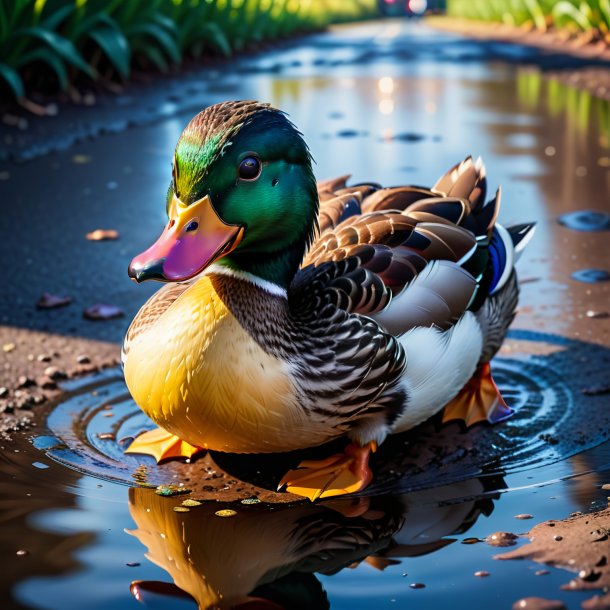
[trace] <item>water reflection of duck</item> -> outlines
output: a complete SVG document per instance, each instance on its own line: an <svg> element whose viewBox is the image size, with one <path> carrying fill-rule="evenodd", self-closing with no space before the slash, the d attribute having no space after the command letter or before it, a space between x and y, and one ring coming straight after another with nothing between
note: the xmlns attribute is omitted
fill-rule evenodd
<svg viewBox="0 0 610 610"><path fill-rule="evenodd" d="M303 138L282 112L254 101L213 105L192 119L177 144L167 202L169 223L157 242L130 263L130 276L136 280L155 279L171 282L144 305L132 324L124 342L125 379L135 401L161 428L138 437L128 451L154 454L158 459L191 454L198 446L233 453L275 453L316 446L346 436L351 442L343 454L317 462L309 461L283 478L288 490L314 499L358 491L370 483L369 453L390 434L413 428L445 407L445 419L495 422L510 414L491 377L489 361L500 345L514 314L518 292L514 263L531 233L531 224L505 229L496 223L500 195L486 203L486 177L482 164L469 158L443 175L432 188L406 187L384 189L374 183L346 187L346 177L315 185L309 152Z"/></svg>
<svg viewBox="0 0 610 610"><path fill-rule="evenodd" d="M332 574L363 561L381 569L401 558L431 553L453 541L444 537L466 531L482 513L489 514L494 507L491 499L455 500L463 497L474 498L484 491L483 483L476 479L441 488L386 498L362 498L329 500L321 504L275 505L231 505L237 514L229 518L217 516L218 503L205 503L191 508L189 512L175 512L185 496L169 498L159 496L149 489L130 488L130 512L138 528L130 532L148 549L147 558L169 573L180 591L190 594L202 610L210 609L253 608L258 599L259 608L278 609L327 608L326 595L314 573ZM146 597L147 583L138 583L132 588L139 596Z"/></svg>

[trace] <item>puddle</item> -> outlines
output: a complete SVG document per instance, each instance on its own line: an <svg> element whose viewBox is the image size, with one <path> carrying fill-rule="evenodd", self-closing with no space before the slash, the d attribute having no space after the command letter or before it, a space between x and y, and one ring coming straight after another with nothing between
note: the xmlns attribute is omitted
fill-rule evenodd
<svg viewBox="0 0 610 610"><path fill-rule="evenodd" d="M0 294L0 315L3 326L58 333L52 341L73 341L75 336L119 343L127 325L154 286L134 287L125 276L126 263L160 230L172 150L182 128L198 106L230 97L265 99L287 111L309 142L320 179L351 172L354 182L433 184L440 174L468 154L484 156L490 188L503 184L503 223L538 222L536 234L519 264L522 284L520 307L511 335L494 364L496 380L518 413L504 424L463 431L455 424L440 428L432 423L389 441L374 456L375 483L358 498L317 504L290 502L273 485L301 455L251 457L209 453L188 464L173 462L158 466L149 458L123 455L123 440L151 425L130 400L118 368L71 384L69 399L47 408L45 421L0 443L0 486L3 526L0 543L6 561L0 581L1 609L134 609L140 602L150 608L258 607L357 609L408 607L445 610L448 598L458 608L510 606L517 599L534 595L558 599L574 610L591 594L560 590L567 574L551 567L542 577L532 562L495 562L496 549L478 541L495 532L524 533L535 523L605 506L610 482L610 416L608 387L610 320L588 314L607 311L610 292L605 231L572 230L556 221L565 215L579 227L606 226L610 160L607 120L609 104L542 77L541 70L516 66L529 52L516 47L513 63L485 63L491 47L396 22L350 27L307 44L279 50L251 63L260 69L215 75L186 105L160 106L164 119L154 126L143 120L124 133L120 115L113 133L9 169L11 239L0 240L0 255L12 262L5 270L5 283L19 288L18 303L8 291ZM81 320L82 307L101 300L125 311L125 317L96 323ZM45 290L72 296L77 304L38 312L34 305ZM93 245L82 236L96 227L115 227L121 238ZM154 492L157 484L180 485L190 493L164 498ZM71 238L71 257L56 256ZM123 104L146 108L147 102L126 98ZM54 199L39 196L40 182ZM95 161L74 164L75 154ZM34 248L31 235L46 235Z"/></svg>
<svg viewBox="0 0 610 610"><path fill-rule="evenodd" d="M589 283L597 283L601 282L610 281L610 272L602 269L582 269L575 272L571 274L572 279L582 282Z"/></svg>
<svg viewBox="0 0 610 610"><path fill-rule="evenodd" d="M414 431L391 438L382 445L371 461L376 480L364 494L405 493L483 476L491 478L542 467L602 443L610 434L610 415L605 398L583 394L582 379L569 374L575 362L587 367L587 385L596 386L605 382L610 364L610 350L596 345L532 332L511 330L504 351L516 349L514 358L500 357L493 362L494 377L507 402L516 412L508 421L494 426L475 426L466 431L456 423L443 426L436 422L419 427ZM132 401L119 369L92 378L77 393L54 408L46 422L49 433L34 439L34 445L44 450L49 457L84 474L129 485L135 483L154 487L167 484L182 484L206 499L232 499L274 490L283 473L311 455L326 457L336 450L336 444L313 451L269 456L240 456L212 452L204 459L193 458L193 463L170 462L158 465L148 456L125 455L123 450L138 433L155 426ZM223 472L222 493L218 491L218 472ZM267 500L282 500L280 493L276 499L267 494Z"/></svg>

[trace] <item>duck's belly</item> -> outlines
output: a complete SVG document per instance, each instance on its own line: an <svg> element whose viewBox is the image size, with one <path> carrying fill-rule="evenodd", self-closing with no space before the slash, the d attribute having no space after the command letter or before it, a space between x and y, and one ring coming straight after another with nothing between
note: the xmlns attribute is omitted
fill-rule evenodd
<svg viewBox="0 0 610 610"><path fill-rule="evenodd" d="M286 451L320 444L326 441L329 432L310 419L299 404L287 365L279 359L265 352L244 329L220 299L208 277L204 277L185 291L145 332L133 339L125 365L125 376L128 387L136 403L160 426L192 444L216 450L241 453Z"/></svg>

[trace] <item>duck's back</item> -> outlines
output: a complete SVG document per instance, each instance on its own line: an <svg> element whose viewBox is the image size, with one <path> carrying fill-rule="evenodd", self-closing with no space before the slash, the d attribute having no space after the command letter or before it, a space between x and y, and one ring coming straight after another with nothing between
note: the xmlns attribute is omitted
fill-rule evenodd
<svg viewBox="0 0 610 610"><path fill-rule="evenodd" d="M522 225L506 229L496 222L500 203L500 191L487 203L485 170L481 162L468 158L447 172L431 189L413 186L382 188L375 183L346 187L347 176L319 184L320 208L320 234L310 249L292 287L291 301L296 311L313 301L329 303L353 315L365 316L377 322L382 330L398 339L406 354L406 365L399 382L388 385L404 390L406 409L389 419L393 431L409 428L430 416L452 399L473 374L478 365L489 361L500 346L514 314L518 295L514 263L531 235L533 225Z"/></svg>

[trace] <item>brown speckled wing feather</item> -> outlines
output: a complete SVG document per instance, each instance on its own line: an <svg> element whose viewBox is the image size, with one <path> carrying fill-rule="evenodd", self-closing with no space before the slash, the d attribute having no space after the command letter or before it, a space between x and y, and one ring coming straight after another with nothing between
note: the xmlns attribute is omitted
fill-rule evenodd
<svg viewBox="0 0 610 610"><path fill-rule="evenodd" d="M431 189L409 186L383 189L374 184L346 187L347 175L319 184L319 192L325 196L320 213L320 235L313 243L291 288L291 304L297 308L307 302L327 300L347 312L372 316L393 334L400 334L415 326L435 326L446 330L467 310L477 286L474 276L461 266L477 249L477 236L487 233L497 211L496 201L484 204L485 178L483 165L469 158L448 171Z"/></svg>

